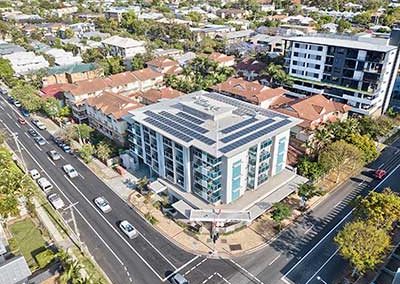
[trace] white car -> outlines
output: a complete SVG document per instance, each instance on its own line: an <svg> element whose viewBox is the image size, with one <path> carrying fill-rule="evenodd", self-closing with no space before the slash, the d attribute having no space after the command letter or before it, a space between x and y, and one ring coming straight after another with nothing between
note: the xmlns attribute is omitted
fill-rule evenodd
<svg viewBox="0 0 400 284"><path fill-rule="evenodd" d="M20 102L21 101L15 100L14 103L15 106L19 108L20 107L22 106Z"/></svg>
<svg viewBox="0 0 400 284"><path fill-rule="evenodd" d="M46 179L48 178L42 177L37 180L37 182L38 184L45 193L46 193L50 192L53 187L53 185Z"/></svg>
<svg viewBox="0 0 400 284"><path fill-rule="evenodd" d="M99 209L104 213L109 213L112 209L108 202L105 198L101 196L102 197L97 197L94 201L94 202Z"/></svg>
<svg viewBox="0 0 400 284"><path fill-rule="evenodd" d="M124 220L120 222L119 227L125 235L132 239L136 238L138 236L138 232L128 221Z"/></svg>
<svg viewBox="0 0 400 284"><path fill-rule="evenodd" d="M42 130L46 130L46 126L40 121L37 119L32 119L31 123L32 121L32 125L33 123L38 129Z"/></svg>
<svg viewBox="0 0 400 284"><path fill-rule="evenodd" d="M55 209L62 209L64 206L65 205L63 201L59 196L59 195L55 193L48 195L48 199Z"/></svg>
<svg viewBox="0 0 400 284"><path fill-rule="evenodd" d="M54 161L60 160L61 159L61 155L56 151L54 150L50 150L48 153L49 157Z"/></svg>
<svg viewBox="0 0 400 284"><path fill-rule="evenodd" d="M63 169L66 174L71 178L77 177L78 176L78 172L74 169L72 165L68 164L67 164L63 166Z"/></svg>
<svg viewBox="0 0 400 284"><path fill-rule="evenodd" d="M32 179L36 180L40 178L40 174L38 170L34 169L33 169L29 171L29 173L32 178Z"/></svg>

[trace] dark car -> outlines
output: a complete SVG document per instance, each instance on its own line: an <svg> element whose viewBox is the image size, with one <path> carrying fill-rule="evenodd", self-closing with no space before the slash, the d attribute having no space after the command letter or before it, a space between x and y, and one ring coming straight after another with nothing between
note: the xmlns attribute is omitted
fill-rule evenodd
<svg viewBox="0 0 400 284"><path fill-rule="evenodd" d="M34 129L30 129L26 132L29 132L27 133L33 137L38 137L39 135Z"/></svg>
<svg viewBox="0 0 400 284"><path fill-rule="evenodd" d="M21 112L24 117L29 117L30 115L29 111L28 111L25 109L21 109Z"/></svg>

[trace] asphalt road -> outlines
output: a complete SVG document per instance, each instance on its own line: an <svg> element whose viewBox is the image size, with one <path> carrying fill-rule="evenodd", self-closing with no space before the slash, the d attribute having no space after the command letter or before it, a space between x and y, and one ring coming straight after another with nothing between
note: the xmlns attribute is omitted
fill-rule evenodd
<svg viewBox="0 0 400 284"><path fill-rule="evenodd" d="M152 284L168 282L167 276L172 272L179 271L192 283L229 283L233 284L260 283L319 283L318 276L328 283L334 283L348 264L335 253L336 248L332 241L336 231L351 218L351 207L348 203L359 194L365 195L379 183L367 172L351 179L326 198L310 212L293 225L283 231L277 239L270 241L269 245L252 254L229 260L216 259L193 255L182 250L156 231L148 223L113 192L75 157L64 153L49 139L50 135L45 131L38 131L49 143L39 147L25 131L35 126L23 126L18 124L17 119L19 112L16 108L10 106L4 97L0 97L0 126L17 134L28 169L36 168L53 183L55 192L59 193L66 204L77 203L74 208L80 234L82 239L95 259L114 283L140 283ZM389 147L370 168L385 168L389 173L397 167L397 170L390 175L379 185L378 190L390 185L394 189L399 186L400 166L400 141L396 141L395 147ZM124 219L129 221L140 231L140 236L132 241L126 238L118 228L118 222ZM110 203L113 209L110 213L104 214L94 206L93 199L103 195ZM60 167L67 163L72 164L81 176L69 180ZM54 162L47 157L46 152L53 148L63 155L62 160ZM10 146L18 153L18 149L12 139L9 139ZM65 212L66 220L71 217Z"/></svg>

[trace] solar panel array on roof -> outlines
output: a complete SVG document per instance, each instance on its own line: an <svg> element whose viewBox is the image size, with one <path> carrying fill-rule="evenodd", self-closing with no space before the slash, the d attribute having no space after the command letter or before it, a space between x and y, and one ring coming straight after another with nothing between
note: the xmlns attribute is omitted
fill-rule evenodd
<svg viewBox="0 0 400 284"><path fill-rule="evenodd" d="M176 115L186 119L187 120L191 121L192 122L197 124L201 124L204 123L204 120L199 119L188 114L184 112L178 112Z"/></svg>
<svg viewBox="0 0 400 284"><path fill-rule="evenodd" d="M239 147L259 138L288 124L292 121L288 119L284 119L284 120L278 122L272 125L266 127L237 141L230 144L221 148L220 151L223 153L227 153Z"/></svg>
<svg viewBox="0 0 400 284"><path fill-rule="evenodd" d="M159 114L155 113L151 111L145 111L144 114L145 114L159 122L164 124L166 126L171 127L177 131L182 132L180 133L185 133L186 135L198 140L208 145L211 145L215 143L215 141L207 137L177 123Z"/></svg>
<svg viewBox="0 0 400 284"><path fill-rule="evenodd" d="M232 132L250 124L258 120L254 117L252 117L248 119L240 122L228 127L220 131L225 134Z"/></svg>
<svg viewBox="0 0 400 284"><path fill-rule="evenodd" d="M194 139L190 137L158 121L150 117L148 117L144 119L144 121L155 126L172 135L186 142L189 142L193 140Z"/></svg>
<svg viewBox="0 0 400 284"><path fill-rule="evenodd" d="M234 133L228 136L221 139L222 142L227 143L232 141L238 138L255 131L274 122L276 120L271 119L268 119L264 120L251 126Z"/></svg>
<svg viewBox="0 0 400 284"><path fill-rule="evenodd" d="M218 100L218 101L229 104L238 108L232 112L239 115L249 114L247 115L252 114L258 113L265 116L272 117L278 117L284 119L288 118L286 116L276 112L271 111L267 109L260 107L227 96L216 93L206 93L201 95L206 96L212 99Z"/></svg>
<svg viewBox="0 0 400 284"><path fill-rule="evenodd" d="M208 130L204 128L177 116L172 114L165 111L160 112L160 114L161 115L162 115L173 120L174 121L179 123L196 131L203 134L209 132Z"/></svg>

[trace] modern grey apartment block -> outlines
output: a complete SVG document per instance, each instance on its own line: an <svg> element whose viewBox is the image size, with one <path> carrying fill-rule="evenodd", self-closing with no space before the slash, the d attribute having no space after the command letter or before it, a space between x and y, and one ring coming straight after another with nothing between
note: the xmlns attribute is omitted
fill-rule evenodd
<svg viewBox="0 0 400 284"><path fill-rule="evenodd" d="M278 175L285 168L290 128L298 124L300 120L216 93L201 91L164 101L132 111L125 118L128 122L128 141L130 145L130 154L136 158L139 164L147 164L156 175L181 191L192 194L209 204L228 204L236 200L248 190L255 190L272 176Z"/></svg>
<svg viewBox="0 0 400 284"><path fill-rule="evenodd" d="M399 30L392 31L392 39L373 38L365 36L351 37L327 36L315 36L293 37L285 39L285 68L288 74L292 77L294 84L288 88L292 95L302 96L303 95L322 94L334 100L351 105L353 113L375 115L379 115L387 110L399 65L398 40L394 40Z"/></svg>

